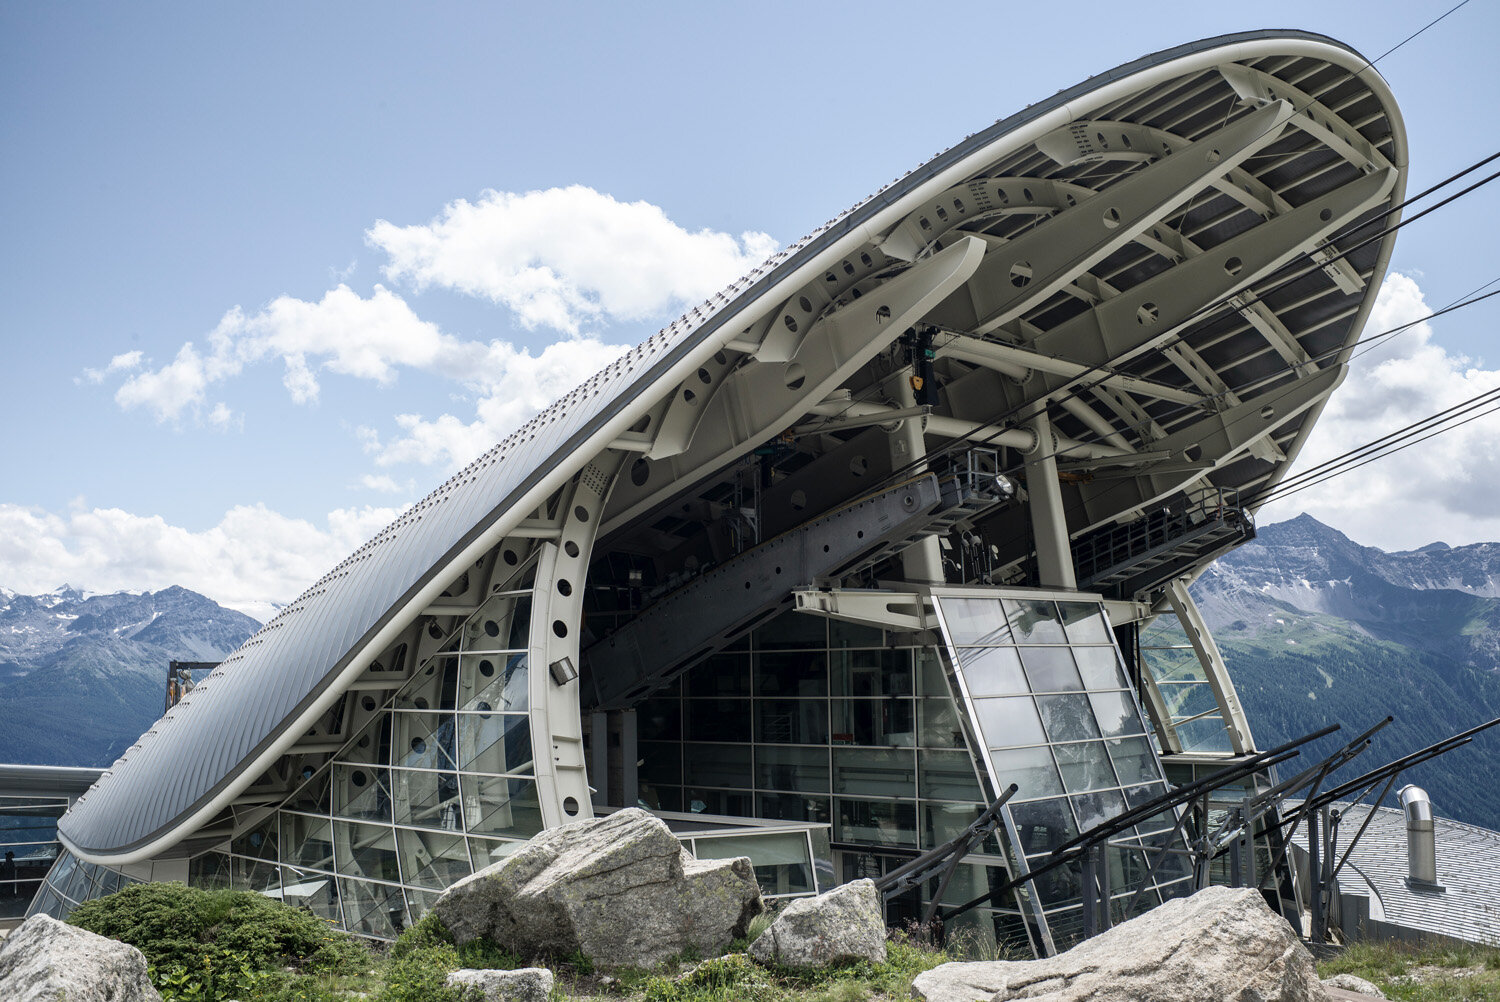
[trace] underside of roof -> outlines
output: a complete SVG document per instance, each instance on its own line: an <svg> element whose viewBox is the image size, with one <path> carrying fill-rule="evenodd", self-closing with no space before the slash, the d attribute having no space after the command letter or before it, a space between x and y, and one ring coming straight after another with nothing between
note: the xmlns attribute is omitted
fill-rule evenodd
<svg viewBox="0 0 1500 1002"><path fill-rule="evenodd" d="M283 610L129 749L60 823L62 841L84 860L119 863L188 850L279 799L340 744L356 719L401 684L407 645L442 636L493 589L525 586L510 541L543 537L567 486L581 476L604 476L585 607L591 641L631 618L596 596L624 587L659 596L766 540L913 474L893 440L917 442L933 469L979 445L1012 472L1040 453L1057 461L1068 535L1075 543L1202 491L1234 491L1245 505L1284 475L1345 364L1372 306L1392 248L1389 211L1404 195L1406 152L1402 122L1383 80L1358 54L1325 37L1288 31L1228 35L1157 53L1094 78L972 136L849 210L613 362L418 503ZM982 576L965 563L956 583L1027 583L1036 545L1016 508L967 521L961 531L983 542Z"/></svg>

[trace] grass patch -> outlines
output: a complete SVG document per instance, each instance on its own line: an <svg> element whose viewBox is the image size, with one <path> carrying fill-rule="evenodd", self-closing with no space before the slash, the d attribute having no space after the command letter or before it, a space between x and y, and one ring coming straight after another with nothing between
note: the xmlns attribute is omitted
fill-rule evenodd
<svg viewBox="0 0 1500 1002"><path fill-rule="evenodd" d="M1396 943L1355 943L1338 955L1318 964L1319 976L1327 978L1340 973L1349 973L1374 983L1391 999L1401 1002L1446 1002L1450 1000L1469 1000L1473 1002L1500 1002L1500 948L1466 944L1428 942L1418 944Z"/></svg>

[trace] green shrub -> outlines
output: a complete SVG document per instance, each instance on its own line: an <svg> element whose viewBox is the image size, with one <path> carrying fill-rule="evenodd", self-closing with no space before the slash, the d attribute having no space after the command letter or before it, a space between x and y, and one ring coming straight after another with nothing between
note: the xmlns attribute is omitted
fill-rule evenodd
<svg viewBox="0 0 1500 1002"><path fill-rule="evenodd" d="M370 956L365 946L353 937L333 929L326 921L273 899L245 891L205 890L178 883L133 884L117 893L81 904L69 918L71 924L138 947L161 977L182 977L208 985L216 984L224 972L243 969L256 973L291 966L333 973L351 973L369 967Z"/></svg>

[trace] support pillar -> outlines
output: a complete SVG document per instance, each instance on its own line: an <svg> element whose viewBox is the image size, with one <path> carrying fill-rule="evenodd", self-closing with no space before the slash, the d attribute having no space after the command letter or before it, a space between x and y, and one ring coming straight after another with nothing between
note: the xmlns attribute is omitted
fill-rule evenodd
<svg viewBox="0 0 1500 1002"><path fill-rule="evenodd" d="M889 435L889 446L893 469L906 471L905 476L914 476L927 471L925 438L922 418L908 417L901 420L896 430ZM942 568L940 544L936 537L930 535L903 552L901 559L906 580L910 582L942 584L947 580ZM907 410L916 407L915 392L903 374L897 378L896 399L898 409Z"/></svg>
<svg viewBox="0 0 1500 1002"><path fill-rule="evenodd" d="M1075 590L1077 585L1059 482L1053 432L1045 408L1032 419L1030 426L1038 444L1026 461L1027 484L1032 530L1036 545L1039 586Z"/></svg>

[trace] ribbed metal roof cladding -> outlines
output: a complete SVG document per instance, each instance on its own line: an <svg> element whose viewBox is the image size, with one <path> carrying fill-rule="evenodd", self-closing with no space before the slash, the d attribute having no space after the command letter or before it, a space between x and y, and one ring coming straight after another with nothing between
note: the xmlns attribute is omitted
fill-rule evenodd
<svg viewBox="0 0 1500 1002"><path fill-rule="evenodd" d="M60 824L62 838L77 854L99 858L119 857L149 845L157 851L189 833L183 826L250 770L329 689L391 621L414 614L409 605L472 544L504 517L521 517L514 509L544 478L565 467L576 472L592 455L585 446L630 403L646 394L688 354L836 242L938 174L1033 121L1118 80L1217 49L1263 42L1271 55L1278 40L1326 46L1328 56L1362 61L1354 51L1328 37L1299 31L1257 31L1202 40L1150 55L1085 81L969 137L835 219L612 363L429 495L325 576L257 633L122 756Z"/></svg>

